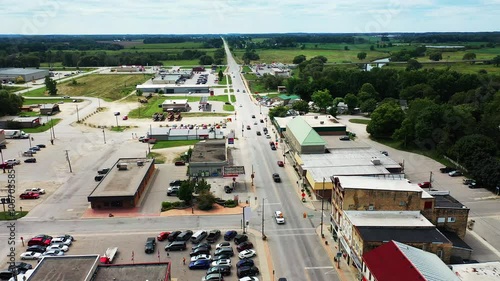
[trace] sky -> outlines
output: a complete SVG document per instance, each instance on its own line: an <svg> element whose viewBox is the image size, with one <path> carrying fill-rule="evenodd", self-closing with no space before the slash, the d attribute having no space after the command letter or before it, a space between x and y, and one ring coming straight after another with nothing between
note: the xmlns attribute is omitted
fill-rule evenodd
<svg viewBox="0 0 500 281"><path fill-rule="evenodd" d="M217 34L240 33L283 33L294 32L317 33L369 33L392 32L455 32L500 31L500 0L302 0L127 0L24 0L0 0L0 34L22 34L27 35L42 34Z"/></svg>

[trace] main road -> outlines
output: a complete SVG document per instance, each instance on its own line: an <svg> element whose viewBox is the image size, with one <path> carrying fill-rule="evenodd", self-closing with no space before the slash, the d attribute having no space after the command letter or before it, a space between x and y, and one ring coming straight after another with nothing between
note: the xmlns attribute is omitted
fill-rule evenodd
<svg viewBox="0 0 500 281"><path fill-rule="evenodd" d="M247 173L247 180L251 182L250 173L254 173L255 199L261 206L255 210L249 222L249 227L262 231L267 236L275 272L277 277L285 277L289 280L307 280L311 281L330 280L338 280L331 261L322 245L316 230L320 223L321 212L313 211L305 207L297 194L298 187L295 181L296 176L288 169L279 168L276 161L283 160L283 150L276 135L269 126L269 133L273 136L271 140L256 134L257 129L262 131L263 127L270 123L260 123L260 119L266 120L268 108L261 107L254 101L241 76L241 68L234 59L225 41L224 43L226 52L228 67L226 71L231 78L238 105L236 108L238 125L236 133L240 147L245 148L239 150L240 155L234 158L244 160L245 169ZM287 222L283 225L276 225L272 214L277 210L282 211ZM272 173L280 173L282 183L275 183L272 178ZM278 142L278 149L274 151L270 149L269 141ZM262 226L262 210L264 214L264 230ZM303 218L304 213L308 213L308 218ZM251 129L247 130L248 125Z"/></svg>

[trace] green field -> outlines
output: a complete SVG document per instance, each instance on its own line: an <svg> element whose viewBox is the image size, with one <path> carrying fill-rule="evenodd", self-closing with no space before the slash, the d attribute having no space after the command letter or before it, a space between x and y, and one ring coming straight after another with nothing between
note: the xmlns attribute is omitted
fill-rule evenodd
<svg viewBox="0 0 500 281"><path fill-rule="evenodd" d="M30 91L26 93L24 93L21 95L28 97L46 97L50 96L46 93L46 88L44 87L36 89Z"/></svg>
<svg viewBox="0 0 500 281"><path fill-rule="evenodd" d="M155 49L159 49L163 50L168 49L202 49L203 47L203 43L199 42L184 42L182 43L161 43L147 44L143 44L143 43L126 46L125 47L124 49L130 51L130 49L137 51Z"/></svg>
<svg viewBox="0 0 500 281"><path fill-rule="evenodd" d="M133 91L134 91L137 84L141 84L151 77L148 75L133 75L119 74L113 75L89 75L74 79L78 82L74 86L71 81L65 82L57 86L59 95L78 96L83 96L98 97L108 101L115 101L128 95Z"/></svg>
<svg viewBox="0 0 500 281"><path fill-rule="evenodd" d="M234 106L232 105L225 105L227 104L223 105L223 110L228 111L234 111Z"/></svg>
<svg viewBox="0 0 500 281"><path fill-rule="evenodd" d="M62 119L57 118L53 118L47 123L46 123L42 126L41 126L34 128L24 128L23 131L27 133L39 133L44 132L48 130L53 126L57 125L61 120Z"/></svg>
<svg viewBox="0 0 500 281"><path fill-rule="evenodd" d="M25 89L25 87L15 86L7 86L3 85L1 89L1 90L5 90L9 93L11 93L19 91Z"/></svg>
<svg viewBox="0 0 500 281"><path fill-rule="evenodd" d="M185 146L191 146L199 142L201 140L176 140L172 141L158 141L153 145L152 149L170 148L174 147Z"/></svg>
<svg viewBox="0 0 500 281"><path fill-rule="evenodd" d="M232 82L232 78L228 75L224 75L222 80L219 80L218 83L220 85L224 85L231 84Z"/></svg>
<svg viewBox="0 0 500 281"><path fill-rule="evenodd" d="M243 66L242 72L248 73L252 72L252 70L249 66L245 65L246 66Z"/></svg>
<svg viewBox="0 0 500 281"><path fill-rule="evenodd" d="M173 60L161 61L163 65L168 66L199 66L199 60L197 59L193 59L195 60Z"/></svg>
<svg viewBox="0 0 500 281"><path fill-rule="evenodd" d="M53 98L55 99L24 99L23 104L24 105L43 104L51 104L58 103L62 101L66 102L71 103L74 101L71 99ZM84 100L77 100L77 103L79 103L83 101Z"/></svg>
<svg viewBox="0 0 500 281"><path fill-rule="evenodd" d="M473 64L467 63L454 63L441 62L437 63L422 63L423 69L439 69L441 70L448 69L462 73L466 73L470 74L477 73L481 70L486 70L490 74L500 74L500 67L496 67L493 65L487 65L480 63ZM406 69L406 64L396 64L392 63L383 67L385 68L389 68L393 69L402 70Z"/></svg>
<svg viewBox="0 0 500 281"><path fill-rule="evenodd" d="M349 119L349 122L359 124L367 124L371 121L368 119Z"/></svg>

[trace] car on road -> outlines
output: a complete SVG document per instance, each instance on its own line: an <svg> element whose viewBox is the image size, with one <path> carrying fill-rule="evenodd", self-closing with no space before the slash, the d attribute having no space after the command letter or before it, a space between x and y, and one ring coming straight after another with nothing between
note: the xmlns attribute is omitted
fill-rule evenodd
<svg viewBox="0 0 500 281"><path fill-rule="evenodd" d="M38 193L32 192L25 192L20 195L20 199L38 199L40 195Z"/></svg>
<svg viewBox="0 0 500 281"><path fill-rule="evenodd" d="M46 145L44 144L37 144L36 146L40 148L46 148Z"/></svg>
<svg viewBox="0 0 500 281"><path fill-rule="evenodd" d="M236 265L237 268L247 266L254 266L254 261L251 259L243 259L239 261L238 261Z"/></svg>
<svg viewBox="0 0 500 281"><path fill-rule="evenodd" d="M195 269L208 269L210 266L210 260L197 260L195 261L191 261L188 267L188 268L192 270Z"/></svg>
<svg viewBox="0 0 500 281"><path fill-rule="evenodd" d="M217 244L215 249L217 250L223 247L231 247L231 246L230 242L222 242L218 244Z"/></svg>
<svg viewBox="0 0 500 281"><path fill-rule="evenodd" d="M261 136L261 132L260 131L256 131L256 135L259 136Z"/></svg>
<svg viewBox="0 0 500 281"><path fill-rule="evenodd" d="M162 232L157 235L157 240L159 241L163 241L167 239L168 235L170 235L171 232Z"/></svg>
<svg viewBox="0 0 500 281"><path fill-rule="evenodd" d="M253 266L252 267L246 266L248 267L241 267L237 269L237 274L238 278L240 278L248 276L254 276L259 274L259 271L257 267Z"/></svg>
<svg viewBox="0 0 500 281"><path fill-rule="evenodd" d="M186 165L185 161L175 161L174 165L177 166L185 166Z"/></svg>
<svg viewBox="0 0 500 281"><path fill-rule="evenodd" d="M279 183L281 182L281 179L278 173L273 173L272 177L274 182Z"/></svg>
<svg viewBox="0 0 500 281"><path fill-rule="evenodd" d="M104 175L108 173L110 169L111 168L104 168L99 170L96 172L100 175Z"/></svg>
<svg viewBox="0 0 500 281"><path fill-rule="evenodd" d="M285 224L285 220L282 212L280 211L275 211L274 216L277 224Z"/></svg>
<svg viewBox="0 0 500 281"><path fill-rule="evenodd" d="M170 186L169 188L168 186L167 192L167 196L176 196L178 192L180 187L178 186Z"/></svg>
<svg viewBox="0 0 500 281"><path fill-rule="evenodd" d="M429 182L421 182L423 183L418 183L418 186L421 188L431 188L432 186L433 185Z"/></svg>
<svg viewBox="0 0 500 281"><path fill-rule="evenodd" d="M447 174L451 177L456 177L461 176L463 175L461 171L457 170L453 171L452 171Z"/></svg>
<svg viewBox="0 0 500 281"><path fill-rule="evenodd" d="M190 261L192 262L200 260L207 260L211 261L212 260L212 256L209 254L202 254L195 256L191 257Z"/></svg>
<svg viewBox="0 0 500 281"><path fill-rule="evenodd" d="M248 130L252 130L251 129L250 125L247 125L246 129Z"/></svg>
<svg viewBox="0 0 500 281"><path fill-rule="evenodd" d="M211 267L207 270L207 274L219 273L223 275L223 276L227 276L231 274L231 266L221 265L217 266Z"/></svg>
<svg viewBox="0 0 500 281"><path fill-rule="evenodd" d="M27 248L27 252L33 252L42 253L46 251L46 247L41 245L32 245L34 246L30 246Z"/></svg>
<svg viewBox="0 0 500 281"><path fill-rule="evenodd" d="M69 96L63 96L64 99L69 99L71 97Z"/></svg>
<svg viewBox="0 0 500 281"><path fill-rule="evenodd" d="M181 251L186 250L187 246L185 241L174 241L165 246L165 250L168 251Z"/></svg>
<svg viewBox="0 0 500 281"><path fill-rule="evenodd" d="M350 137L348 136L342 136L338 138L340 139L339 140L345 141L349 141L350 139Z"/></svg>
<svg viewBox="0 0 500 281"><path fill-rule="evenodd" d="M266 134L266 139L270 139L272 137L268 134Z"/></svg>
<svg viewBox="0 0 500 281"><path fill-rule="evenodd" d="M126 115L122 117L122 120L128 120L128 116Z"/></svg>
<svg viewBox="0 0 500 281"><path fill-rule="evenodd" d="M246 249L248 250L244 250L239 253L238 257L241 259L246 259L251 258L255 256L256 256L256 251L251 249Z"/></svg>
<svg viewBox="0 0 500 281"><path fill-rule="evenodd" d="M23 161L26 163L36 163L36 158L31 157L26 159Z"/></svg>
<svg viewBox="0 0 500 281"><path fill-rule="evenodd" d="M284 162L279 160L278 162L277 160L277 165L280 167L284 167Z"/></svg>
<svg viewBox="0 0 500 281"><path fill-rule="evenodd" d="M53 244L49 245L46 249L46 251L56 250L60 250L64 252L68 251L69 249L69 247L65 245L61 244Z"/></svg>
<svg viewBox="0 0 500 281"><path fill-rule="evenodd" d="M5 161L7 163L13 165L18 165L22 162L18 159L9 159Z"/></svg>
<svg viewBox="0 0 500 281"><path fill-rule="evenodd" d="M154 253L156 244L156 238L154 237L148 237L146 242L145 245L145 253L150 254Z"/></svg>
<svg viewBox="0 0 500 281"><path fill-rule="evenodd" d="M49 250L45 252L41 255L44 256L63 256L64 254L65 253L61 250Z"/></svg>
<svg viewBox="0 0 500 281"><path fill-rule="evenodd" d="M96 175L94 178L95 181L97 182L101 181L104 177L104 175Z"/></svg>
<svg viewBox="0 0 500 281"><path fill-rule="evenodd" d="M240 92L239 88L238 90L237 88L237 92Z"/></svg>
<svg viewBox="0 0 500 281"><path fill-rule="evenodd" d="M448 167L444 167L440 168L440 172L443 173L447 173L457 170L454 168L450 167L446 166Z"/></svg>
<svg viewBox="0 0 500 281"><path fill-rule="evenodd" d="M247 249L251 249L253 248L253 244L251 242L247 241L242 243L241 243L237 245L237 248L236 246L238 252L240 252Z"/></svg>
<svg viewBox="0 0 500 281"><path fill-rule="evenodd" d="M25 192L33 192L41 194L45 194L46 193L45 189L37 188L28 188L30 189L26 189Z"/></svg>
<svg viewBox="0 0 500 281"><path fill-rule="evenodd" d="M251 118L256 118L256 116L254 115L252 115Z"/></svg>
<svg viewBox="0 0 500 281"><path fill-rule="evenodd" d="M222 260L213 261L211 264L211 266L218 266L222 265L231 266L231 260L229 259L220 259Z"/></svg>
<svg viewBox="0 0 500 281"><path fill-rule="evenodd" d="M236 233L238 232L234 230L231 230L227 231L224 235L224 239L225 241L229 241L233 240L238 233Z"/></svg>
<svg viewBox="0 0 500 281"><path fill-rule="evenodd" d="M262 119L260 119L260 123L264 123L264 120Z"/></svg>
<svg viewBox="0 0 500 281"><path fill-rule="evenodd" d="M42 255L41 253L35 252L25 252L21 254L20 257L21 260L35 260L39 259Z"/></svg>
<svg viewBox="0 0 500 281"><path fill-rule="evenodd" d="M30 148L30 150L39 151L41 150L40 147L36 146L34 146Z"/></svg>
<svg viewBox="0 0 500 281"><path fill-rule="evenodd" d="M381 153L382 155L389 156L388 152L386 151L381 151Z"/></svg>

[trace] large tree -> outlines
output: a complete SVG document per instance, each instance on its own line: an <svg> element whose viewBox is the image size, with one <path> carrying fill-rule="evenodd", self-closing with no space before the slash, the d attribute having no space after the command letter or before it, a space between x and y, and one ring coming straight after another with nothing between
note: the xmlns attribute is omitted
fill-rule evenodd
<svg viewBox="0 0 500 281"><path fill-rule="evenodd" d="M20 111L21 107L23 104L23 99L22 97L15 94L8 93L6 90L0 90L0 116L11 115L17 115Z"/></svg>
<svg viewBox="0 0 500 281"><path fill-rule="evenodd" d="M294 64L299 64L305 61L306 61L306 56L304 55L299 55L295 57L294 56L293 63Z"/></svg>
<svg viewBox="0 0 500 281"><path fill-rule="evenodd" d="M295 111L306 113L306 115L309 111L309 106L308 102L303 100L298 100L300 101L295 101L292 105L292 109L297 110Z"/></svg>
<svg viewBox="0 0 500 281"><path fill-rule="evenodd" d="M58 90L57 87L57 81L56 81L52 79L48 76L46 76L45 79L45 85L48 92L50 96L51 94L52 96L57 95Z"/></svg>
<svg viewBox="0 0 500 281"><path fill-rule="evenodd" d="M182 182L178 192L178 198L181 200L185 201L188 205L192 203L194 188L194 182L190 181L185 181L183 182Z"/></svg>
<svg viewBox="0 0 500 281"><path fill-rule="evenodd" d="M467 60L472 62L469 63L473 64L476 62L474 61L476 58L476 54L471 52L469 52L464 54L462 60Z"/></svg>
<svg viewBox="0 0 500 281"><path fill-rule="evenodd" d="M370 134L375 137L390 137L394 132L394 131L400 127L402 122L404 119L404 113L398 103L392 102L385 102L376 108L371 115L371 119L367 126L366 130Z"/></svg>
<svg viewBox="0 0 500 281"><path fill-rule="evenodd" d="M268 114L271 119L275 117L286 117L288 112L289 108L285 106L277 106L275 107L270 109Z"/></svg>
<svg viewBox="0 0 500 281"><path fill-rule="evenodd" d="M326 109L330 106L332 106L333 100L333 98L329 91L330 90L325 89L324 90L320 90L316 91L312 94L311 98L314 103L322 112L326 112Z"/></svg>
<svg viewBox="0 0 500 281"><path fill-rule="evenodd" d="M366 52L361 52L357 54L357 58L360 60L364 60L366 58L367 54Z"/></svg>
<svg viewBox="0 0 500 281"><path fill-rule="evenodd" d="M206 55L199 57L199 63L202 65L212 65L214 63L214 59L210 56Z"/></svg>

